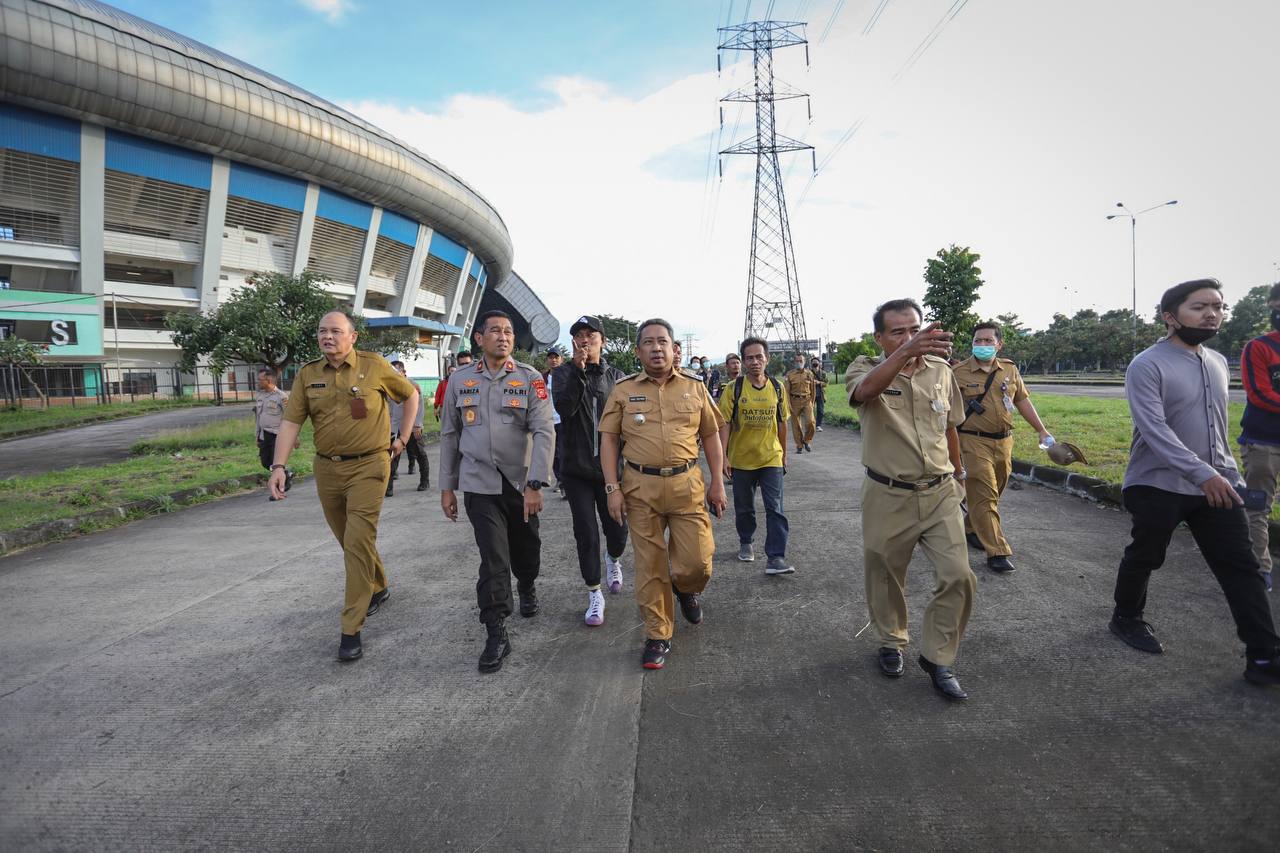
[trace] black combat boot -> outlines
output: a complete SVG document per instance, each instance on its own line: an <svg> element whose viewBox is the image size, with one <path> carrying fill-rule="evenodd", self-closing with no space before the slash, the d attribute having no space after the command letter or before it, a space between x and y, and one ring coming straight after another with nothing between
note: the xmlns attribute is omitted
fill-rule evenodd
<svg viewBox="0 0 1280 853"><path fill-rule="evenodd" d="M496 672L501 668L504 658L511 653L511 646L503 620L500 619L494 623L486 624L487 638L485 647L479 659L479 670L487 673Z"/></svg>

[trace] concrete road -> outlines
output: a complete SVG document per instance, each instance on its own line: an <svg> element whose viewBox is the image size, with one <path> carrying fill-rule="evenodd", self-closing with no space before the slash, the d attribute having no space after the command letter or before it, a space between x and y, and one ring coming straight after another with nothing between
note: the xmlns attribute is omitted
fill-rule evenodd
<svg viewBox="0 0 1280 853"><path fill-rule="evenodd" d="M393 597L365 626L365 658L348 666L335 662L343 563L306 482L280 505L257 494L228 499L0 560L0 599L9 603L0 630L0 850L314 849L603 851L1012 850L1270 849L1280 830L1272 794L1280 761L1280 691L1250 687L1223 598L1185 533L1179 533L1152 587L1148 615L1169 651L1154 658L1125 647L1106 631L1114 567L1129 526L1124 514L1034 487L1008 493L1005 509L1019 571L999 577L975 561L980 593L958 667L971 701L953 706L935 694L913 661L896 682L878 674L864 606L856 433L829 429L793 464L786 483L796 575L766 579L762 563L737 563L732 521L717 522L718 553L702 626L678 625L667 669L644 674L629 559L624 594L610 597L604 627L588 629L566 504L552 497L543 518L542 614L512 621L514 652L500 674L482 675L474 667L484 639L473 602L477 556L469 525L442 520L436 492L403 491L386 503L380 539ZM919 557L908 578L913 632L931 589L929 566Z"/></svg>
<svg viewBox="0 0 1280 853"><path fill-rule="evenodd" d="M1078 385L1028 383L1027 387L1032 393L1051 394L1080 397L1125 398L1125 391L1124 386ZM1244 403L1246 398L1245 392L1241 389L1230 389L1229 398L1231 402Z"/></svg>
<svg viewBox="0 0 1280 853"><path fill-rule="evenodd" d="M94 466L127 459L130 455L130 448L137 440L169 430L191 427L252 414L252 403L229 404L221 406L198 406L167 411L76 427L0 442L0 479L23 475L33 475L78 466Z"/></svg>

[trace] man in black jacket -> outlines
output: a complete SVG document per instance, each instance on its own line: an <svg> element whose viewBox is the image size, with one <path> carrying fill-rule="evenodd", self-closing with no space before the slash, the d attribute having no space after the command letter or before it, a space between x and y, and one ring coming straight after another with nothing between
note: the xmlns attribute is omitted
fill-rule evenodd
<svg viewBox="0 0 1280 853"><path fill-rule="evenodd" d="M618 593L622 586L622 568L619 561L626 547L628 528L615 522L609 514L600 457L599 422L603 408L622 372L603 361L603 325L597 317L583 315L571 327L573 358L553 371L550 384L556 411L560 414L561 467L560 480L570 507L581 572L590 597L584 620L589 627L603 624L605 601L601 587L600 526L605 530L607 581L611 593Z"/></svg>

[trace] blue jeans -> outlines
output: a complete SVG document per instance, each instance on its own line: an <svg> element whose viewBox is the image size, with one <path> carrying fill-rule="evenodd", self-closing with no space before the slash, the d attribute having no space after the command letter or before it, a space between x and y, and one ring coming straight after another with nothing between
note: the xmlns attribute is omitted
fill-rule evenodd
<svg viewBox="0 0 1280 853"><path fill-rule="evenodd" d="M783 490L784 470L780 467L767 467L753 470L733 468L733 490L736 526L741 544L751 544L757 525L754 502L755 491L758 485L762 495L766 519L766 531L765 552L768 557L784 557L789 533L789 523L783 512Z"/></svg>

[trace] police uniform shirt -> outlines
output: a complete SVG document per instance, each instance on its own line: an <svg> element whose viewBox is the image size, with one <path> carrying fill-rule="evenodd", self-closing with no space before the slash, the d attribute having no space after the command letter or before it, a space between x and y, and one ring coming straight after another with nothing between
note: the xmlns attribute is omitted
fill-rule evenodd
<svg viewBox="0 0 1280 853"><path fill-rule="evenodd" d="M963 419L963 404L959 388L947 361L933 356L923 356L923 362L910 377L900 372L880 395L860 404L856 403L853 396L857 387L870 371L883 362L884 357L859 356L849 367L845 375L845 384L850 404L858 407L862 441L862 461L865 466L883 475L906 482L922 482L953 471L946 440L946 428L957 426Z"/></svg>
<svg viewBox="0 0 1280 853"><path fill-rule="evenodd" d="M442 490L494 495L501 494L504 477L520 492L530 478L545 482L549 476L554 443L551 402L545 381L536 367L508 359L498 371L489 371L482 356L473 364L460 368L450 377L443 402L440 444L440 485Z"/></svg>
<svg viewBox="0 0 1280 853"><path fill-rule="evenodd" d="M724 422L704 383L693 374L677 370L662 386L643 372L619 379L605 405L599 426L600 433L619 434L624 444L623 456L634 464L656 467L677 466L698 459L698 437L706 439L717 433Z"/></svg>
<svg viewBox="0 0 1280 853"><path fill-rule="evenodd" d="M806 368L793 369L784 375L784 384L790 397L800 399L812 399L814 395L815 382L814 375Z"/></svg>
<svg viewBox="0 0 1280 853"><path fill-rule="evenodd" d="M257 439L262 439L264 432L278 433L289 396L277 387L269 391L258 391L256 398L254 408L256 432Z"/></svg>
<svg viewBox="0 0 1280 853"><path fill-rule="evenodd" d="M413 393L414 386L378 354L353 349L336 370L323 358L307 363L298 373L284 413L284 419L300 425L310 416L314 426L314 441L317 454L322 456L361 455L388 449L390 429L390 408L387 399L402 402Z"/></svg>
<svg viewBox="0 0 1280 853"><path fill-rule="evenodd" d="M971 357L952 368L966 405L973 398L980 398L985 411L981 414L973 414L964 419L964 429L994 433L1006 432L1013 428L1013 415L1012 406L1028 398L1029 394L1015 363L1009 359L997 358L990 362L983 362ZM988 376L993 370L997 373L988 392L983 394ZM1010 401L1006 406L1005 397Z"/></svg>

